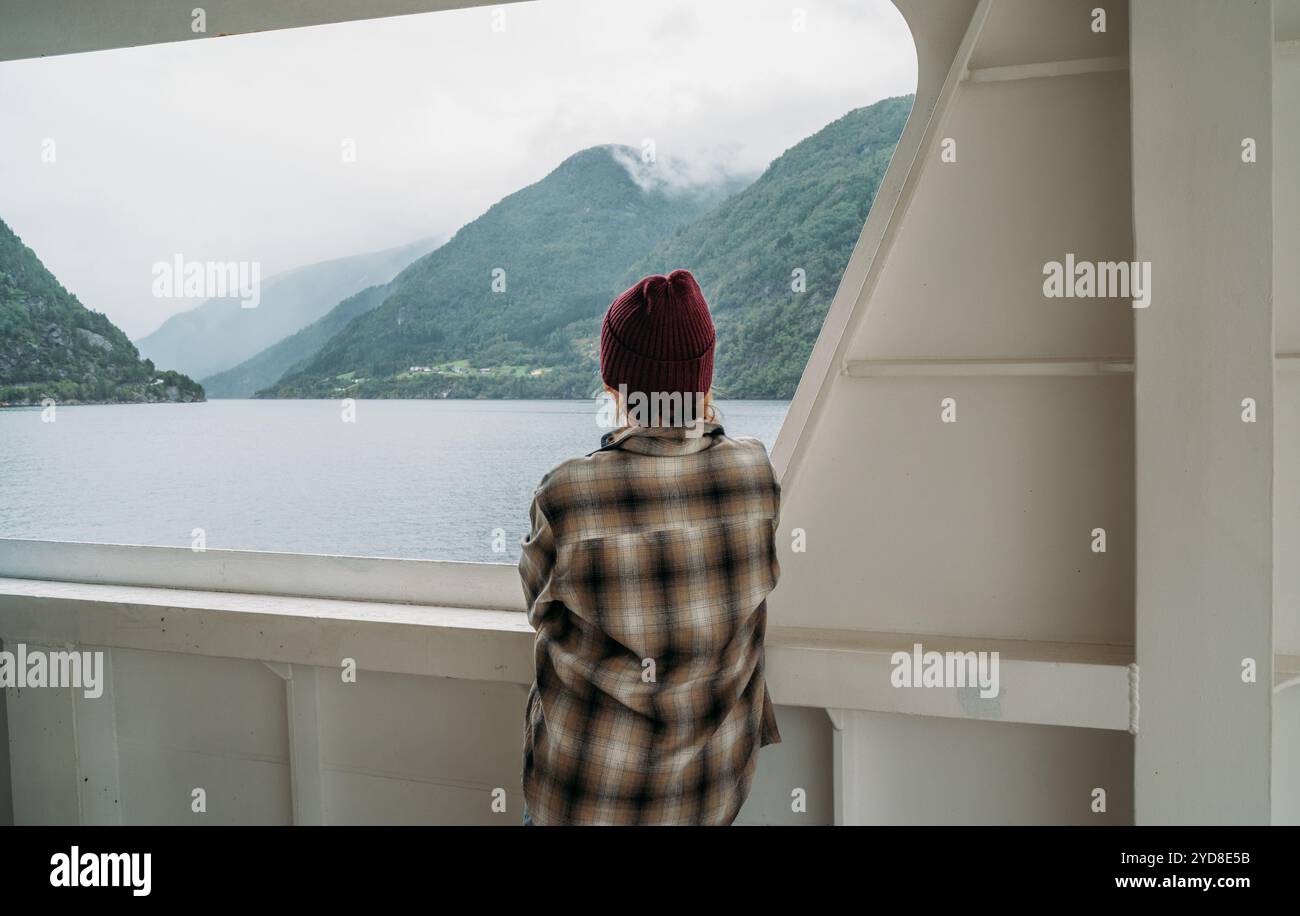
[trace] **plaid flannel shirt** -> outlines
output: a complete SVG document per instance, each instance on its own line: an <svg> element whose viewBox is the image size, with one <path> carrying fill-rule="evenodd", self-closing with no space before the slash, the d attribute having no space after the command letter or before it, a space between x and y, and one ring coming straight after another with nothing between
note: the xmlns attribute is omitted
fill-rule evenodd
<svg viewBox="0 0 1300 916"><path fill-rule="evenodd" d="M519 567L535 640L536 677L526 705L523 786L528 810L536 824L730 824L748 795L759 747L781 741L764 676L765 599L780 575L775 546L780 490L762 442L728 438L717 424L705 424L704 434L692 439L683 428L632 428L605 435L600 450L562 464L545 476L536 491Z"/></svg>

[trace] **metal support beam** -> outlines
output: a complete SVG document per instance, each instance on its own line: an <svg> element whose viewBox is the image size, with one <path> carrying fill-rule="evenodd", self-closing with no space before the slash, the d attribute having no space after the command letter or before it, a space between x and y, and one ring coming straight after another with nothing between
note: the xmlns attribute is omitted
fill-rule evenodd
<svg viewBox="0 0 1300 916"><path fill-rule="evenodd" d="M1150 307L1135 314L1136 524L1136 650L1141 673L1142 716L1135 757L1136 820L1140 824L1270 823L1273 547L1272 47L1272 3L1211 0L1133 0L1130 15L1134 221L1137 260L1152 264L1153 298ZM1242 156L1246 139L1254 140L1256 160Z"/></svg>

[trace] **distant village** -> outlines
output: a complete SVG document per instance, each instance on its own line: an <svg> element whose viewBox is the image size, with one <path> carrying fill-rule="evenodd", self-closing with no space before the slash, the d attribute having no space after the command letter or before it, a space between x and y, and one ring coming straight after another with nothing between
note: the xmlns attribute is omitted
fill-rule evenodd
<svg viewBox="0 0 1300 916"><path fill-rule="evenodd" d="M480 367L476 369L462 362L435 366L410 366L408 372L412 374L459 375L466 375L475 372L484 375L493 374L494 367ZM543 368L530 369L526 374L530 377L539 377L544 375L550 370Z"/></svg>

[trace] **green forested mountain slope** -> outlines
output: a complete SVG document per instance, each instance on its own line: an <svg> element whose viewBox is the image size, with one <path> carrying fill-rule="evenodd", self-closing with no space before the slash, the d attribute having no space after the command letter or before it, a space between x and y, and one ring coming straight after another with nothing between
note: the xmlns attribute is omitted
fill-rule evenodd
<svg viewBox="0 0 1300 916"><path fill-rule="evenodd" d="M589 319L605 309L630 265L677 226L687 222L723 196L725 188L680 188L653 184L653 176L639 175L635 150L609 146L588 149L571 156L542 180L506 197L392 282L382 305L354 319L300 369L287 375L262 396L329 397L344 392L357 397L524 397L589 396L596 385L594 364L565 331L576 319Z"/></svg>
<svg viewBox="0 0 1300 916"><path fill-rule="evenodd" d="M634 277L685 267L693 271L711 307L718 333L714 386L722 396L737 398L790 398L794 392L909 113L912 96L887 99L849 113L785 152L750 186L674 235L631 270ZM794 292L795 270L803 270L805 291Z"/></svg>
<svg viewBox="0 0 1300 916"><path fill-rule="evenodd" d="M913 98L906 95L852 111L779 156L757 180L730 196L668 191L638 179L622 164L633 152L616 146L590 149L571 157L543 181L507 197L389 285L383 305L352 320L311 358L260 394L269 397L588 397L599 385L595 358L600 318L611 299L640 276L685 267L695 272L711 304L720 334L715 383L725 397L787 398L792 395L909 112ZM505 292L494 292L491 286L494 267L504 269ZM792 289L795 270L803 271L804 289Z"/></svg>
<svg viewBox="0 0 1300 916"><path fill-rule="evenodd" d="M39 404L47 396L59 403L183 401L203 400L203 389L191 379L174 371L158 371L149 360L143 360L127 336L102 314L88 310L55 279L31 250L0 220L0 405Z"/></svg>

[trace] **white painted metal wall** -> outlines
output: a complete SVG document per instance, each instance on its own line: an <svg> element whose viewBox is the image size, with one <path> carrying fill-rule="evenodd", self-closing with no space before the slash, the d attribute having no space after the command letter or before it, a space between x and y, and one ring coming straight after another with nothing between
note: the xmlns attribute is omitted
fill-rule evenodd
<svg viewBox="0 0 1300 916"><path fill-rule="evenodd" d="M1126 6L1110 3L1106 33L1090 31L1091 2L969 4L964 47L927 49L918 41L924 83L927 64L956 76L940 94L935 123L917 150L910 195L896 211L860 294L841 288L852 310L839 341L824 335L813 367L826 369L825 385L799 395L813 402L802 438L791 447L783 525L808 531L808 553L783 553L784 580L773 604L774 622L930 634L930 648L942 650L954 635L1127 646L1133 645L1133 426L1131 374L1106 372L1102 364L1132 362L1132 308L1124 300L1044 300L1042 264L1073 252L1079 259L1131 260L1128 92ZM835 749L843 823L1106 823L1132 820L1132 739L1128 734L1061 727L907 719L862 712L844 718ZM1107 553L1091 552L1092 530L1106 528ZM941 401L955 398L957 422L941 422ZM1107 791L1105 812L1092 810L1096 788ZM947 138L955 142L956 162L939 158ZM922 17L933 7L918 2L902 8Z"/></svg>
<svg viewBox="0 0 1300 916"><path fill-rule="evenodd" d="M447 824L518 825L520 818L521 735L526 687L514 683L415 676L360 670L355 683L345 683L338 669L118 648L106 650L112 679L103 697L89 700L70 690L6 690L14 798L14 824ZM742 824L831 823L830 724L822 710L778 707L785 742L764 752ZM791 810L791 791L803 789L808 809L798 815ZM495 790L505 791L506 811L493 810ZM204 792L203 811L195 811L195 789Z"/></svg>

